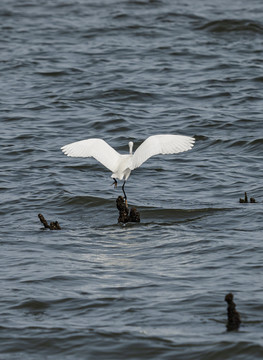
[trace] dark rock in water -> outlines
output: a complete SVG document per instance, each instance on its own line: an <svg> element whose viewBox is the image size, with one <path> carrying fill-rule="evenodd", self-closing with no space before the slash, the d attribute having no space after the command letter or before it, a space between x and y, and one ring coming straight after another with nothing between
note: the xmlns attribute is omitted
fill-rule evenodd
<svg viewBox="0 0 263 360"><path fill-rule="evenodd" d="M125 203L124 198L121 196L119 196L116 201L116 205L118 210L119 210L119 215L118 222L127 223L129 220L129 210Z"/></svg>
<svg viewBox="0 0 263 360"><path fill-rule="evenodd" d="M59 221L54 221L56 222L51 222L49 226L50 228L50 230L61 230L61 228L58 222Z"/></svg>
<svg viewBox="0 0 263 360"><path fill-rule="evenodd" d="M239 199L239 202L242 203L248 203L248 199L246 191L245 193L245 198L244 199L242 198ZM256 203L256 202L255 198L251 197L250 199L250 203Z"/></svg>
<svg viewBox="0 0 263 360"><path fill-rule="evenodd" d="M116 204L117 208L119 211L119 216L118 221L119 223L136 222L140 222L140 215L136 208L135 207L131 208L130 212L129 213L129 209L123 197L121 196L119 196L116 200Z"/></svg>
<svg viewBox="0 0 263 360"><path fill-rule="evenodd" d="M233 296L234 297L232 293L230 293L225 296L225 300L228 304L228 321L226 327L227 327L227 331L231 331L238 330L241 323L240 315L236 310L236 305L233 300Z"/></svg>
<svg viewBox="0 0 263 360"><path fill-rule="evenodd" d="M130 221L133 222L140 222L140 214L135 207L132 207L130 211Z"/></svg>
<svg viewBox="0 0 263 360"><path fill-rule="evenodd" d="M44 226L44 227L49 229L52 230L61 230L61 228L58 222L57 221L53 222L50 223L50 226L42 214L38 214L38 216L41 222Z"/></svg>
<svg viewBox="0 0 263 360"><path fill-rule="evenodd" d="M244 199L242 198L239 199L239 202L242 203L248 203L247 193L245 191L245 198Z"/></svg>

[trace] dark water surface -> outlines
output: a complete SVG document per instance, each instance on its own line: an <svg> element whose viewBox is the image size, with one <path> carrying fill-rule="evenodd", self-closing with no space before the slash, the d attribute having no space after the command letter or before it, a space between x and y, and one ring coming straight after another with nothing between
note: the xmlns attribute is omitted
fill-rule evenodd
<svg viewBox="0 0 263 360"><path fill-rule="evenodd" d="M0 89L1 193L0 216L1 236L0 359L212 359L263 359L262 315L263 311L262 161L263 155L263 1L153 0L121 1L57 0L2 0L0 10L0 65L1 85ZM132 173L126 187L129 202L140 210L142 223L118 226L115 201L122 188L113 189L109 172L94 160L68 158L61 153L60 147L70 142L100 136L122 153L128 152L128 141L133 140L136 148L148 135L167 133L195 136L196 144L192 151L172 156L156 156ZM230 291L234 293L236 305L243 319L239 332L226 333L226 304L223 297ZM37 216L40 212L50 221L59 220L62 231L43 231ZM257 204L238 204L245 191L257 200Z"/></svg>

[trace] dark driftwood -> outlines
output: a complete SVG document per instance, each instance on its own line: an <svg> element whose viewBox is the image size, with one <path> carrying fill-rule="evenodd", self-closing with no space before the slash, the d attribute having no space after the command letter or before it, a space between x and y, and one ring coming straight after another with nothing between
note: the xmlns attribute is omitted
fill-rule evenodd
<svg viewBox="0 0 263 360"><path fill-rule="evenodd" d="M241 323L240 314L235 310L236 305L233 300L233 295L234 294L230 293L225 296L225 300L228 304L228 310L227 308L228 314L228 321L226 327L227 327L227 331L231 331L238 330Z"/></svg>
<svg viewBox="0 0 263 360"><path fill-rule="evenodd" d="M57 221L53 222L52 221L49 225L46 220L42 214L38 214L38 216L41 222L44 226L44 228L47 228L51 230L61 230L61 228L58 222Z"/></svg>
<svg viewBox="0 0 263 360"><path fill-rule="evenodd" d="M119 211L119 216L118 221L119 223L136 222L140 222L140 214L135 207L132 207L130 211L129 210L128 206L127 206L123 197L121 196L119 196L116 200L116 204L117 208Z"/></svg>
<svg viewBox="0 0 263 360"><path fill-rule="evenodd" d="M248 199L247 194L245 191L245 195L244 199L242 198L239 199L239 202L242 203L248 203ZM256 203L256 202L255 198L251 197L250 199L250 203Z"/></svg>

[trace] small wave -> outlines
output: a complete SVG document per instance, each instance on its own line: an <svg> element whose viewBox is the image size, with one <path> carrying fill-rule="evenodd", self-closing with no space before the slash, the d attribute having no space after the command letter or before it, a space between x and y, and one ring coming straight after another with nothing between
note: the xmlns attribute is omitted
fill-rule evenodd
<svg viewBox="0 0 263 360"><path fill-rule="evenodd" d="M12 308L21 309L26 309L32 311L42 311L49 307L49 305L45 302L34 299L32 299L24 301L18 305L17 305Z"/></svg>
<svg viewBox="0 0 263 360"><path fill-rule="evenodd" d="M261 34L263 33L263 26L261 23L254 21L243 19L245 20L227 19L220 19L222 20L209 21L202 25L197 28L199 30L206 30L215 33L241 32L249 32Z"/></svg>
<svg viewBox="0 0 263 360"><path fill-rule="evenodd" d="M202 19L201 17L193 13L175 12L166 12L168 13L164 13L157 16L156 19L157 21L166 22L175 22L177 18L183 18L193 20L198 20Z"/></svg>
<svg viewBox="0 0 263 360"><path fill-rule="evenodd" d="M263 76L258 76L254 78L253 77L252 81L259 82L263 82Z"/></svg>
<svg viewBox="0 0 263 360"><path fill-rule="evenodd" d="M125 20L129 18L129 15L125 13L121 12L119 12L117 13L112 16L114 20L115 19L120 20L126 19Z"/></svg>
<svg viewBox="0 0 263 360"><path fill-rule="evenodd" d="M212 145L219 145L224 144L224 147L231 148L239 148L240 150L251 151L256 151L259 155L262 151L263 139L261 138L251 140L251 138L249 139L240 139L236 140L230 139L225 140L221 139L218 139L213 142Z"/></svg>
<svg viewBox="0 0 263 360"><path fill-rule="evenodd" d="M185 222L190 221L207 216L211 215L216 212L223 211L230 211L226 208L212 208L208 207L210 208L187 209L146 209L140 208L142 216L144 220L150 219L154 221L163 220L170 222L170 221Z"/></svg>
<svg viewBox="0 0 263 360"><path fill-rule="evenodd" d="M152 93L145 92L128 89L121 89L115 88L117 89L113 89L104 91L101 97L104 98L117 98L119 102L120 101L124 101L133 100L141 101L146 100L150 98L151 99L155 98L155 95Z"/></svg>
<svg viewBox="0 0 263 360"><path fill-rule="evenodd" d="M82 206L84 205L90 207L104 206L107 204L111 204L112 202L113 201L102 198L89 196L76 196L74 197L67 197L66 199L66 203L70 205L77 205Z"/></svg>
<svg viewBox="0 0 263 360"><path fill-rule="evenodd" d="M57 77L62 76L67 74L66 71L61 71L57 70L59 71L50 71L38 72L38 74L43 76L50 77Z"/></svg>
<svg viewBox="0 0 263 360"><path fill-rule="evenodd" d="M58 77L67 75L71 75L77 73L82 73L82 70L75 68L68 68L70 69L60 70L53 70L47 71L49 70L43 71L41 71L37 72L37 74L42 76L49 77Z"/></svg>

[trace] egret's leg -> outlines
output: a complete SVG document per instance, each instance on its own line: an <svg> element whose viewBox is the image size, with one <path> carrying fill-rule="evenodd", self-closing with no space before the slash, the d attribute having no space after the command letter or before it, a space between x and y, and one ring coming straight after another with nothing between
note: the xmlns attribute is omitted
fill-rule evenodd
<svg viewBox="0 0 263 360"><path fill-rule="evenodd" d="M124 189L126 181L124 181L122 186L122 190L124 195L125 204L127 208L127 197Z"/></svg>
<svg viewBox="0 0 263 360"><path fill-rule="evenodd" d="M114 181L112 185L114 185L115 188L117 188L117 181L114 177L113 179Z"/></svg>

